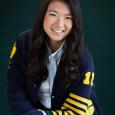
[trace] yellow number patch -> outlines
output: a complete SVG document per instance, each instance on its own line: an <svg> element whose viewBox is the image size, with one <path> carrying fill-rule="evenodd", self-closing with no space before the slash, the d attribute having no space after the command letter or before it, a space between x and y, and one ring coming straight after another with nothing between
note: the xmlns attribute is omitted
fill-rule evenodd
<svg viewBox="0 0 115 115"><path fill-rule="evenodd" d="M83 84L93 86L94 74L94 72L87 72L85 75L85 79L83 80Z"/></svg>

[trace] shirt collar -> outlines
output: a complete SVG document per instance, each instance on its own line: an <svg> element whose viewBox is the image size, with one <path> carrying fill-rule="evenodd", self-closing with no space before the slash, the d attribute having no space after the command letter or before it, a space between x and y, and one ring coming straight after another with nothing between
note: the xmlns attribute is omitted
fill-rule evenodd
<svg viewBox="0 0 115 115"><path fill-rule="evenodd" d="M49 60L52 58L55 60L56 60L61 57L62 53L64 52L64 48L63 48L65 41L64 41L58 50L52 53L52 49L49 47L47 43L46 43L48 50L48 54L49 58L48 56Z"/></svg>

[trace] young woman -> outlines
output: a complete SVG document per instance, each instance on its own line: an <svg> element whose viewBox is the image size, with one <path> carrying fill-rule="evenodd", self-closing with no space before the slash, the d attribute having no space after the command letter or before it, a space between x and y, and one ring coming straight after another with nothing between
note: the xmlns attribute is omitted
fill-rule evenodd
<svg viewBox="0 0 115 115"><path fill-rule="evenodd" d="M83 35L81 25L81 18L80 11L79 0L45 0L42 5L36 21L35 26L33 30L29 30L24 32L19 35L15 42L10 56L10 60L8 69L7 90L7 97L10 110L13 115L94 115L100 115L100 109L96 99L96 96L94 88L94 67L92 58L88 50L84 45Z"/></svg>

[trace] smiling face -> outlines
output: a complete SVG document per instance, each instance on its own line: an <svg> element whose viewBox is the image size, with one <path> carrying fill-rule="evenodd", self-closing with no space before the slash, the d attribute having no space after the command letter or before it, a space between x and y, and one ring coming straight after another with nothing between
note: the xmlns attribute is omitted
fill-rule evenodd
<svg viewBox="0 0 115 115"><path fill-rule="evenodd" d="M61 45L64 39L70 32L72 28L72 17L69 5L65 3L62 1L55 0L51 2L48 7L44 20L43 24L44 30L47 34L49 37L49 44L50 46Z"/></svg>

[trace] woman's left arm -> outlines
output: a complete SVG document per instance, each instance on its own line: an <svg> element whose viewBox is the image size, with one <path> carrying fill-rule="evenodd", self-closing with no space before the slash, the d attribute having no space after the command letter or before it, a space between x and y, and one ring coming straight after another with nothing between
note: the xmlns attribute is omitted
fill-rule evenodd
<svg viewBox="0 0 115 115"><path fill-rule="evenodd" d="M95 88L94 83L94 65L92 57L89 52L87 48L86 50L85 48L84 53L81 59L81 77L79 81L78 82L74 81L74 82L69 89L69 94L67 98L65 100L61 107L61 110L47 111L46 111L48 115L50 114L53 115L59 115L57 114L62 115L101 115L101 112L98 104L96 98Z"/></svg>
<svg viewBox="0 0 115 115"><path fill-rule="evenodd" d="M70 88L70 92L69 96L68 96L63 104L62 109L63 107L68 109L72 111L76 115L76 114L85 115L102 115L102 112L101 112L99 104L98 104L96 95L94 79L95 74L94 73L94 64L91 54L90 54L88 49L86 48L85 47L83 55L80 61L80 65L81 69L80 68L81 77L79 81L80 82L77 82L75 81Z"/></svg>

